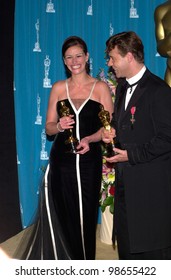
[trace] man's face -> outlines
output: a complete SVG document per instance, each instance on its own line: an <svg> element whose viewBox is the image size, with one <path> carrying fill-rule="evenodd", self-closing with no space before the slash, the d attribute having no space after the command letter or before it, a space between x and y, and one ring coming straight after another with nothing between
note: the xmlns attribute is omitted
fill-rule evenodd
<svg viewBox="0 0 171 280"><path fill-rule="evenodd" d="M126 77L129 69L129 63L128 59L127 54L125 56L121 56L117 47L117 46L109 52L109 57L108 66L113 68L115 72L117 78Z"/></svg>

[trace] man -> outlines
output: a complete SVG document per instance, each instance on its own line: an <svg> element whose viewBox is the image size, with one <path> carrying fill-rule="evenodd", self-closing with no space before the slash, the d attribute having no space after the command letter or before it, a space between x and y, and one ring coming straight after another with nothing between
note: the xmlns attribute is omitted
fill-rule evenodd
<svg viewBox="0 0 171 280"><path fill-rule="evenodd" d="M171 1L169 0L158 6L155 10L154 16L155 22L155 30L157 45L157 50L160 55L167 58L167 65L165 75L165 80L171 87Z"/></svg>
<svg viewBox="0 0 171 280"><path fill-rule="evenodd" d="M119 259L130 259L134 260L151 259L171 259L171 88L161 79L150 72L144 65L144 48L141 40L135 33L130 31L117 34L109 38L107 42L106 52L109 58L108 66L112 66L118 79L112 124L114 128L113 134L104 130L102 137L103 141L107 143L111 141L111 136L116 135L116 148L114 148L115 155L105 159L109 162L116 163L115 175L116 181L114 220L113 243L116 235L118 249ZM128 88L128 83L133 86Z"/></svg>

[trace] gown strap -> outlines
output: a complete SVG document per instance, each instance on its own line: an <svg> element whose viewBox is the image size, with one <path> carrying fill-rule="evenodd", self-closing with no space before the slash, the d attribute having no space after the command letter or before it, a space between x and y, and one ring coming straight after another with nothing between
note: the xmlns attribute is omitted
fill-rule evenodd
<svg viewBox="0 0 171 280"><path fill-rule="evenodd" d="M95 80L95 81L90 92L89 98L87 99L90 99L92 95L94 89L97 82L97 80Z"/></svg>
<svg viewBox="0 0 171 280"><path fill-rule="evenodd" d="M69 93L68 82L66 78L65 86L66 85L67 99L70 99Z"/></svg>

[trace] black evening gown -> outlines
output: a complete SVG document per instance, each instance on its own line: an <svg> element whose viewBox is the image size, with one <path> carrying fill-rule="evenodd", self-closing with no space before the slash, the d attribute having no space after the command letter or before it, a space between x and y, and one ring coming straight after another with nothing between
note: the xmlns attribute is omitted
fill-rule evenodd
<svg viewBox="0 0 171 280"><path fill-rule="evenodd" d="M43 185L40 206L40 212L39 217L32 230L33 232L32 236L34 237L29 245L29 253L23 255L23 259L56 259L63 260L67 259L78 260L91 260L95 259L96 241L96 230L99 201L99 193L101 185L102 163L102 155L100 142L90 143L90 151L83 155L76 154L68 152L68 146L64 143L68 138L68 130L57 134L51 148L50 159L48 167L46 171L45 180ZM102 126L98 116L100 109L100 104L90 98L91 94L87 100L86 99L77 111L68 93L68 98L64 100L66 105L69 109L70 113L74 115L75 123L73 131L74 137L81 139L96 132ZM60 113L60 102L57 102L57 109L59 115Z"/></svg>

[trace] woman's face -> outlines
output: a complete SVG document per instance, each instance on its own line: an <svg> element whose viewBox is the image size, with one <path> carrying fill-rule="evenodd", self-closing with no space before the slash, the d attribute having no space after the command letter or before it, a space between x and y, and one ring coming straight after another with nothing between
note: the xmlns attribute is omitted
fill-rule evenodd
<svg viewBox="0 0 171 280"><path fill-rule="evenodd" d="M66 50L64 58L64 62L65 64L72 74L78 74L84 71L86 71L85 67L89 57L89 53L85 54L83 50L80 46L72 46Z"/></svg>

